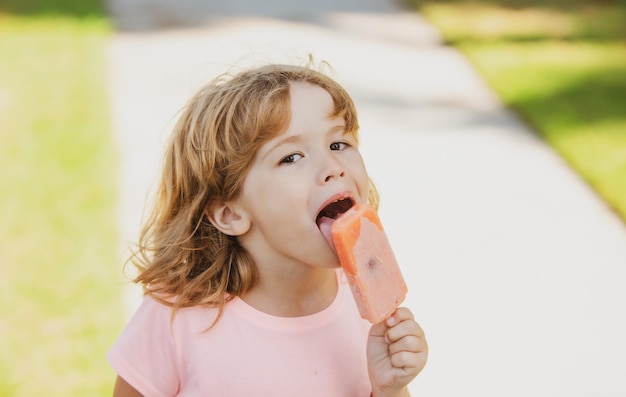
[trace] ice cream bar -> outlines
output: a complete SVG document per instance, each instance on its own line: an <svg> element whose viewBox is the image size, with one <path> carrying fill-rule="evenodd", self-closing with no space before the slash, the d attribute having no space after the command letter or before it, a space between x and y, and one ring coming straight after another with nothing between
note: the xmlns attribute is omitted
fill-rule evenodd
<svg viewBox="0 0 626 397"><path fill-rule="evenodd" d="M376 211L370 206L366 204L356 204L333 222L331 229L332 238L336 252L345 273L361 316L372 323L377 323L388 318L405 298L407 291L407 287Z"/></svg>

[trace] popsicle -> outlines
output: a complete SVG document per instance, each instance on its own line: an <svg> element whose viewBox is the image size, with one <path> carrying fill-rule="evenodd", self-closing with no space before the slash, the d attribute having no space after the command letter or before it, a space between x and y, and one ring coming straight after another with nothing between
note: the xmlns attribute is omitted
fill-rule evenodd
<svg viewBox="0 0 626 397"><path fill-rule="evenodd" d="M331 230L333 244L337 255L343 268L361 316L372 323L377 323L389 317L406 297L407 287L379 218L375 210L367 204L357 204L341 215L332 223Z"/></svg>

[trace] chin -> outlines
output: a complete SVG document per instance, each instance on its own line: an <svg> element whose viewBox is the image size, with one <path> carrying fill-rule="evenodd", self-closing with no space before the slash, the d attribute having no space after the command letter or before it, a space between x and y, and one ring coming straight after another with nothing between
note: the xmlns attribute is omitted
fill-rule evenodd
<svg viewBox="0 0 626 397"><path fill-rule="evenodd" d="M327 261L327 266L324 266L333 269L337 269L341 267L341 265L337 257L334 253L331 252L330 255L331 256L330 260Z"/></svg>

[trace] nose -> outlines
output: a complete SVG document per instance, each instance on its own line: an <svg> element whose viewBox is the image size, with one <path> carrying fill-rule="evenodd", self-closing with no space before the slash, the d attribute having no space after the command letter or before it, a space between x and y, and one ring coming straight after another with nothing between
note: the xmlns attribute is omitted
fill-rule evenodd
<svg viewBox="0 0 626 397"><path fill-rule="evenodd" d="M325 177L324 182L328 182L332 179L336 177L342 177L344 176L344 172L343 171L339 171L328 175Z"/></svg>
<svg viewBox="0 0 626 397"><path fill-rule="evenodd" d="M327 183L334 179L340 178L344 177L345 173L344 169L338 161L330 156L326 161L323 167L322 166L322 171L319 179L321 183Z"/></svg>

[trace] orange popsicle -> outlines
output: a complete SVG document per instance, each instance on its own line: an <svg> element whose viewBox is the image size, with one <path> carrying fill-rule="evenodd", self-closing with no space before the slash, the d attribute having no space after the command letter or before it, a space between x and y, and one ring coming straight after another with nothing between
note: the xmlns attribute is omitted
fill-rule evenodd
<svg viewBox="0 0 626 397"><path fill-rule="evenodd" d="M361 317L375 324L389 317L406 297L407 287L376 211L370 206L366 204L356 204L333 222L331 229L332 238L337 255L343 268L360 312Z"/></svg>

